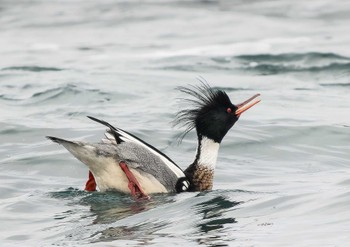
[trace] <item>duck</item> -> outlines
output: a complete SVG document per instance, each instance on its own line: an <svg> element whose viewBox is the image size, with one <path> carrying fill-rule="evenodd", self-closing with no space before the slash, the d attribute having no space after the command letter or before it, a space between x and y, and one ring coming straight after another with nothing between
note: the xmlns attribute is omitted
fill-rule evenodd
<svg viewBox="0 0 350 247"><path fill-rule="evenodd" d="M176 193L212 190L215 170L220 144L227 133L239 119L241 114L260 102L260 94L256 94L240 104L233 104L225 91L219 88L212 87L207 83L202 82L198 85L181 86L176 89L187 96L183 99L189 107L181 110L175 115L174 125L179 125L186 129L180 136L180 141L191 131L195 129L198 141L194 161L184 170L165 154L136 136L122 129L118 128L103 120L90 116L88 118L107 127L104 137L99 143L92 143L70 140L52 136L45 136L50 140L63 146L74 156L89 168L89 177L85 185L85 190L90 191L113 191L129 194L137 199L149 199L151 194L162 193Z"/></svg>

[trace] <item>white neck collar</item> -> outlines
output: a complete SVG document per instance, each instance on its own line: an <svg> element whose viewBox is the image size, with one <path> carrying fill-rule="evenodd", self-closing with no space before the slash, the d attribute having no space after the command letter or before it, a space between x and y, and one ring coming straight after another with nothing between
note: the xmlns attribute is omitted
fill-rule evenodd
<svg viewBox="0 0 350 247"><path fill-rule="evenodd" d="M214 170L215 168L218 155L218 152L220 144L204 136L200 139L197 154L197 163L198 165L206 167L206 168Z"/></svg>

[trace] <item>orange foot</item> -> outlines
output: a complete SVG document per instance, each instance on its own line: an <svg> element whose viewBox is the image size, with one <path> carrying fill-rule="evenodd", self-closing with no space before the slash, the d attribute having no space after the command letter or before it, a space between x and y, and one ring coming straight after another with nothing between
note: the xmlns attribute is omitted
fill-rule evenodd
<svg viewBox="0 0 350 247"><path fill-rule="evenodd" d="M85 190L88 191L93 192L91 191L96 191L96 183L93 175L91 171L89 171L89 177L88 181L87 181L85 186Z"/></svg>
<svg viewBox="0 0 350 247"><path fill-rule="evenodd" d="M140 185L138 181L129 169L126 163L122 161L119 164L122 170L123 170L129 181L129 182L128 186L132 195L133 196L137 199L148 199L150 198L143 190Z"/></svg>

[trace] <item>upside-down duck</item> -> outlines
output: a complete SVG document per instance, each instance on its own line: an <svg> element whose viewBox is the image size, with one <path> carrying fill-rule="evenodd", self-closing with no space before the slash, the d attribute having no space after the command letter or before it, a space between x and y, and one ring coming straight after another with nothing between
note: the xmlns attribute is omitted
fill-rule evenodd
<svg viewBox="0 0 350 247"><path fill-rule="evenodd" d="M226 134L237 121L241 114L260 101L257 94L242 103L233 105L225 91L210 87L206 82L197 86L181 87L177 89L190 97L184 99L191 107L179 111L174 122L187 128L182 137L192 130L196 130L198 141L197 151L193 162L184 171L167 156L151 145L130 133L114 126L102 120L89 116L93 120L108 127L104 137L100 143L90 143L66 140L48 135L47 138L62 145L89 168L89 178L84 189L88 191L95 191L97 186L101 192L112 190L130 194L136 198L148 198L151 193L162 193L211 190L213 185L213 178L220 144Z"/></svg>

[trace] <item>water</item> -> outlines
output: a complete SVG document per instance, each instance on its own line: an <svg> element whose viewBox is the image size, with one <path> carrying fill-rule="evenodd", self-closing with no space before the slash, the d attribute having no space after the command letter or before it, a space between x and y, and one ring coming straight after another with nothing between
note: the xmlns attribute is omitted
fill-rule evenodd
<svg viewBox="0 0 350 247"><path fill-rule="evenodd" d="M0 1L0 165L0 246L144 246L347 246L350 239L350 149L349 145L350 41L350 3L345 1L316 0L311 1L168 1ZM151 201L137 203L128 196L115 193L87 193L82 190L87 177L87 168L61 148L45 139L45 134L80 140L99 141L105 128L85 118L90 115L104 119L135 134L162 150L184 169L192 161L196 146L195 133L190 133L179 146L175 138L182 130L172 128L170 122L182 105L176 99L182 96L174 88L181 85L198 84L197 77L204 77L212 86L226 90L233 102L238 103L258 92L262 94L262 102L244 114L225 138L220 150L213 192L155 195Z"/></svg>

